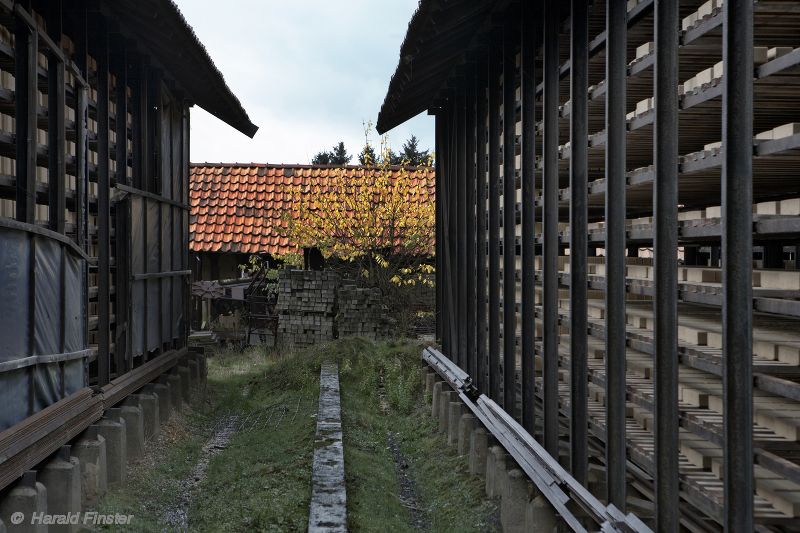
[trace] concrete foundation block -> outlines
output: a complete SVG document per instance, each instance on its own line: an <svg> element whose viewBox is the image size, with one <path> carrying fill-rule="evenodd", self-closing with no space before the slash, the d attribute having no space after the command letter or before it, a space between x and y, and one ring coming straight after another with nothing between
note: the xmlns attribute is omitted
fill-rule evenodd
<svg viewBox="0 0 800 533"><path fill-rule="evenodd" d="M458 438L457 440L458 454L462 456L468 455L470 451L470 441L471 435L477 423L477 419L472 413L464 412L461 417L458 423Z"/></svg>
<svg viewBox="0 0 800 533"><path fill-rule="evenodd" d="M133 405L123 405L120 409L120 416L126 421L126 447L128 460L135 460L141 457L144 451L144 425L142 412L141 408Z"/></svg>
<svg viewBox="0 0 800 533"><path fill-rule="evenodd" d="M458 397L456 393L449 388L449 386L445 386L445 387L440 395L439 410L439 431L443 433L447 436L449 423L449 406L451 402L456 401Z"/></svg>
<svg viewBox="0 0 800 533"><path fill-rule="evenodd" d="M548 533L558 532L559 520L552 506L543 495L539 494L529 500L526 506L525 521L525 531Z"/></svg>
<svg viewBox="0 0 800 533"><path fill-rule="evenodd" d="M159 423L159 427L167 422L170 417L172 412L171 397L169 385L158 383L152 383L147 385L142 389L145 393L150 394L155 396L158 404Z"/></svg>
<svg viewBox="0 0 800 533"><path fill-rule="evenodd" d="M127 429L125 419L121 418L120 408L112 408L107 410L103 418L95 424L98 434L104 438L106 451L106 471L107 485L111 487L124 482L126 478L127 458Z"/></svg>
<svg viewBox="0 0 800 533"><path fill-rule="evenodd" d="M192 388L191 374L188 366L177 366L177 372L181 379L181 388L180 388L182 400L187 404L191 403L192 397Z"/></svg>
<svg viewBox="0 0 800 533"><path fill-rule="evenodd" d="M0 532L7 530L13 533L47 533L49 526L42 524L31 524L31 518L34 513L47 513L47 491L44 485L37 481L37 471L27 471L20 481L7 494L0 502L0 513L1 521L8 525L0 528ZM21 523L15 524L10 518L16 513L22 513L23 519Z"/></svg>
<svg viewBox="0 0 800 533"><path fill-rule="evenodd" d="M448 424L447 441L449 445L456 447L458 446L459 427L461 417L464 413L466 408L460 400L460 398L455 401L451 401L449 405L448 418Z"/></svg>
<svg viewBox="0 0 800 533"><path fill-rule="evenodd" d="M78 459L71 456L71 446L63 446L60 451L39 470L39 479L46 489L47 495L47 514L63 514L78 513L82 510L81 481L80 463ZM78 532L81 524L48 525L48 532L53 533Z"/></svg>
<svg viewBox="0 0 800 533"><path fill-rule="evenodd" d="M107 464L105 439L99 434L97 426L90 426L72 447L72 453L80 461L82 496L82 506L85 508L94 506L107 491Z"/></svg>
<svg viewBox="0 0 800 533"><path fill-rule="evenodd" d="M170 401L173 412L181 411L183 400L181 378L176 372L162 376L159 380L159 383L165 384L169 386L169 391L171 395Z"/></svg>
<svg viewBox="0 0 800 533"><path fill-rule="evenodd" d="M145 440L149 440L157 436L160 430L160 422L159 405L157 397L153 394L142 393L131 395L126 400L126 405L131 405L138 406L142 412L144 435Z"/></svg>
<svg viewBox="0 0 800 533"><path fill-rule="evenodd" d="M488 448L488 433L484 428L480 427L475 429L471 432L469 446L469 470L471 474L481 476L486 476L486 471Z"/></svg>
<svg viewBox="0 0 800 533"><path fill-rule="evenodd" d="M526 474L517 468L512 468L506 475L501 504L501 525L504 533L524 533L531 530L527 529L526 524L526 516L527 506L529 499L529 484Z"/></svg>
<svg viewBox="0 0 800 533"><path fill-rule="evenodd" d="M438 419L439 407L440 396L442 391L443 382L436 382L432 388L431 399L432 404L431 411L431 417Z"/></svg>
<svg viewBox="0 0 800 533"><path fill-rule="evenodd" d="M7 529L2 519L0 519L0 533L7 533L8 530Z"/></svg>
<svg viewBox="0 0 800 533"><path fill-rule="evenodd" d="M502 497L502 493L505 486L505 479L507 476L508 455L501 446L492 446L489 450L487 457L486 468L486 495L491 498L498 497Z"/></svg>

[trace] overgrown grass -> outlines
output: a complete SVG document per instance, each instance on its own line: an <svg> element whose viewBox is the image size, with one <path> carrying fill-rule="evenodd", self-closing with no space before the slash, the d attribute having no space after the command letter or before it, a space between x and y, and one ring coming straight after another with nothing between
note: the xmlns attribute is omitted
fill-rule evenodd
<svg viewBox="0 0 800 533"><path fill-rule="evenodd" d="M480 482L468 476L465 459L457 457L435 430L421 392L419 345L405 340L375 344L362 339L346 339L289 354L256 349L219 352L209 359L209 398L177 419L173 433L155 452L155 460L136 466L127 485L108 494L100 509L135 515L134 526L137 531L171 531L164 518L181 493L181 481L189 477L218 421L235 414L242 419L242 428L230 440L227 447L211 458L205 477L192 490L189 511L189 531L210 532L267 531L304 531L307 527L319 369L324 360L336 360L340 370L349 528L353 531L412 531L411 514L401 502L393 455L387 444L387 433L391 430L407 463L407 471L416 484L419 506L433 531L493 531L495 505L484 499Z"/></svg>

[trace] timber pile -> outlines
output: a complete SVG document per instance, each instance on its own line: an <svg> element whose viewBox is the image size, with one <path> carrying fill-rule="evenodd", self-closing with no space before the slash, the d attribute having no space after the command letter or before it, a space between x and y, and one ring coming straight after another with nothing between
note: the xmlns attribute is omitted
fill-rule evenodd
<svg viewBox="0 0 800 533"><path fill-rule="evenodd" d="M376 288L358 288L353 285L345 285L339 291L337 322L339 337L358 336L374 340L380 337L383 330L382 323L383 311L382 296L380 290Z"/></svg>
<svg viewBox="0 0 800 533"><path fill-rule="evenodd" d="M334 322L336 295L340 282L339 276L333 272L290 270L280 271L278 283L278 297L276 307L278 318L278 343L283 346L304 346L332 340L334 336Z"/></svg>

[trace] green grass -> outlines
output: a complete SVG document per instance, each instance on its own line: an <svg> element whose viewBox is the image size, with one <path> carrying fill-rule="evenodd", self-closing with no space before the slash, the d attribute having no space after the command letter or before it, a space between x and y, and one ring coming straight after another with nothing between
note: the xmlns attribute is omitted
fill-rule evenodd
<svg viewBox="0 0 800 533"><path fill-rule="evenodd" d="M360 339L347 339L281 356L256 349L219 352L209 359L208 400L172 420L167 440L152 454L156 458L133 467L127 486L112 491L99 506L103 511L133 514L136 531L169 531L165 518L167 510L175 506L182 481L190 475L218 421L236 413L244 420L242 431L235 433L226 447L210 459L205 478L193 489L189 513L189 531L207 532L272 531L305 531L307 527L319 369L323 360L337 360L340 370L349 527L353 531L413 531L410 512L401 504L393 454L387 444L387 432L392 431L408 464L407 472L415 482L420 507L432 531L494 531L495 504L484 499L482 482L469 476L464 458L459 458L436 431L421 393L419 344L401 341L376 344ZM384 408L379 392L383 384Z"/></svg>

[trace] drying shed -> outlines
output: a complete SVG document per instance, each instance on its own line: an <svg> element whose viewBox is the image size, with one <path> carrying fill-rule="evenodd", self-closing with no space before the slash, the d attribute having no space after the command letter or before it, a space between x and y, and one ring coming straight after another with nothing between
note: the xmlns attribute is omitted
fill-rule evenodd
<svg viewBox="0 0 800 533"><path fill-rule="evenodd" d="M565 522L600 528L711 531L794 531L800 518L800 326L800 97L800 2L761 0L586 0L557 1L422 0L411 22L376 125L381 134L424 111L435 116L437 167L437 335L446 360L427 357L443 378L482 405L501 405L499 438Z"/></svg>
<svg viewBox="0 0 800 533"><path fill-rule="evenodd" d="M0 402L0 488L5 487L98 419L104 411L176 364L187 352L189 301L189 110L195 103L250 137L257 130L175 4L169 0L30 0L22 1L0 0L0 295Z"/></svg>

